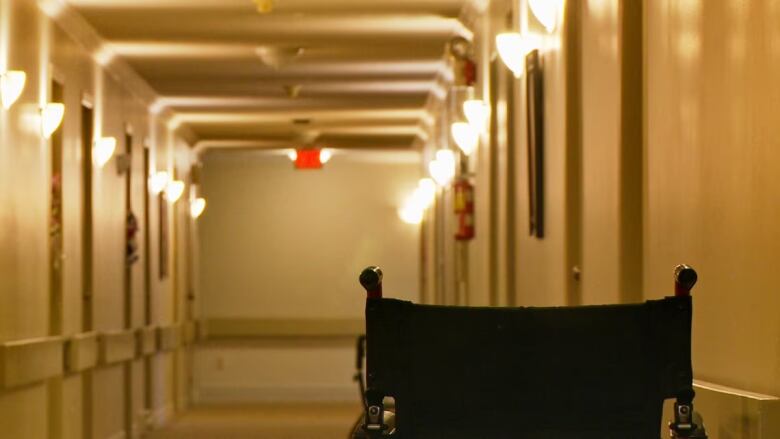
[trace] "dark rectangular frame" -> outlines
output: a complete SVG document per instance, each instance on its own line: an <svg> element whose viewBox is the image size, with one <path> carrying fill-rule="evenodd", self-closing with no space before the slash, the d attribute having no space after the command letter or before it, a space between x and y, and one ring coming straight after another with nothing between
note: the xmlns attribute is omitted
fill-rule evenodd
<svg viewBox="0 0 780 439"><path fill-rule="evenodd" d="M168 204L163 191L158 195L159 211L159 277L161 280L166 278L169 273L169 235L168 212Z"/></svg>
<svg viewBox="0 0 780 439"><path fill-rule="evenodd" d="M544 238L544 107L543 76L539 51L534 49L526 57L527 127L528 182L529 194L529 234L538 238Z"/></svg>

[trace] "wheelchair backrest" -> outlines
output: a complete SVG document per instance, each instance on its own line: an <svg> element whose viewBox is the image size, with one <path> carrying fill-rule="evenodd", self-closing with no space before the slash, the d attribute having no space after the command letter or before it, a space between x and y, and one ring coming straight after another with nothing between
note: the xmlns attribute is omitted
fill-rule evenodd
<svg viewBox="0 0 780 439"><path fill-rule="evenodd" d="M659 438L663 400L692 391L690 344L692 305L690 295L627 305L545 308L484 308L419 305L394 299L370 298L366 301L367 381L369 393L394 397L396 406L396 436L403 439L441 439L564 438L570 439L609 438L632 439Z"/></svg>

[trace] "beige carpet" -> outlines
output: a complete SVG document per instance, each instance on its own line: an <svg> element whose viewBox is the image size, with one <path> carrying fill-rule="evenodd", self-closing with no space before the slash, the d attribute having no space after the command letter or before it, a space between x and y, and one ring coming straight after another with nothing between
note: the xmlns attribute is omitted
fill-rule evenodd
<svg viewBox="0 0 780 439"><path fill-rule="evenodd" d="M352 425L360 414L360 407L356 404L321 404L291 405L280 405L235 406L227 407L196 407L179 416L169 425L146 436L145 439L307 439L346 439Z"/></svg>

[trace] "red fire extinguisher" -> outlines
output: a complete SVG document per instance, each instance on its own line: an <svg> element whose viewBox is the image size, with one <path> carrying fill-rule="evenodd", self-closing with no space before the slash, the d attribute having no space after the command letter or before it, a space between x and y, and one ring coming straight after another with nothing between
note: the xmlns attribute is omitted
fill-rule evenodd
<svg viewBox="0 0 780 439"><path fill-rule="evenodd" d="M456 240L469 240L473 239L475 235L474 206L474 187L467 179L463 178L456 181L453 186L454 190L454 210L457 220L457 230L455 236Z"/></svg>

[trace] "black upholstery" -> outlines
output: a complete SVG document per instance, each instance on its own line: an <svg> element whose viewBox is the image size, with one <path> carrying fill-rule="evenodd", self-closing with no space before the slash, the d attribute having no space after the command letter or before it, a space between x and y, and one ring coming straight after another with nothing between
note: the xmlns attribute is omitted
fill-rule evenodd
<svg viewBox="0 0 780 439"><path fill-rule="evenodd" d="M692 305L690 297L673 297L634 305L551 308L485 308L430 306L390 299L368 299L366 307L367 343L367 384L369 389L396 398L396 437L403 439L498 439L511 438L534 439L641 439L660 438L662 400L690 391L692 384L690 341Z"/></svg>

